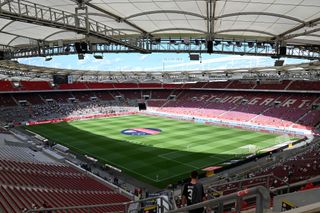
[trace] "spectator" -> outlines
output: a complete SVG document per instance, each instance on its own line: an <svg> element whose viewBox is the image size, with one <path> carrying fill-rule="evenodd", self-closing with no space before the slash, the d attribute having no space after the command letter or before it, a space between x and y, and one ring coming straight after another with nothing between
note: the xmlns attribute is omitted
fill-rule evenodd
<svg viewBox="0 0 320 213"><path fill-rule="evenodd" d="M25 207L21 209L21 212L24 213L28 211L29 210Z"/></svg>
<svg viewBox="0 0 320 213"><path fill-rule="evenodd" d="M191 180L190 182L185 184L183 188L182 195L182 206L186 205L190 205L198 203L203 201L206 199L205 196L204 189L202 184L198 182L198 172L196 171L192 171L191 174ZM188 212L193 213L202 213L204 210L204 208L199 208L197 209L191 210Z"/></svg>
<svg viewBox="0 0 320 213"><path fill-rule="evenodd" d="M38 208L38 206L37 205L33 203L31 206L31 207L33 210L37 210Z"/></svg>

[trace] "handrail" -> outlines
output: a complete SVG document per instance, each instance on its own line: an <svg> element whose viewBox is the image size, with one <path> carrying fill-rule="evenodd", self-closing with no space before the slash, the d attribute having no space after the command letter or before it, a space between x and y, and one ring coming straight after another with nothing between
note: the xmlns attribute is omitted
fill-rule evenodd
<svg viewBox="0 0 320 213"><path fill-rule="evenodd" d="M225 185L230 184L237 183L245 181L257 179L262 178L266 178L274 176L273 174L265 174L267 175L255 176L251 178L247 178L235 180L233 180L229 182L226 181L226 182L217 183L212 185L210 184L208 187L208 189L210 189L221 186L221 185Z"/></svg>
<svg viewBox="0 0 320 213"><path fill-rule="evenodd" d="M287 186L288 188L289 184L273 174L269 174L265 175L257 176L250 178L246 178L235 180L233 180L229 182L224 182L224 180L220 181L221 180L208 184L207 185L210 190L213 187L215 187L228 184L236 183L248 180L251 180L260 178L264 178L270 176L271 176L283 183ZM309 146L305 146L298 149L294 149L288 152L287 151L285 157L281 152L277 157L278 160L283 159L288 159L294 156L302 154L307 151L310 147ZM277 161L269 161L271 162L267 162L262 165L258 164L260 165L257 167L251 167L243 172L239 173L236 174L241 177L242 177L248 174L252 171L256 171L257 168L261 169L270 167L270 166L274 165Z"/></svg>
<svg viewBox="0 0 320 213"><path fill-rule="evenodd" d="M217 206L218 208L218 213L222 213L223 211L223 207L224 203L230 201L234 201L235 204L236 202L236 212L240 212L241 204L242 197L256 195L256 213L263 213L265 209L269 208L270 198L270 191L266 188L261 186L257 186L257 187L252 188L233 193L225 196L195 204L185 207L170 211L167 213L173 213L184 212L195 209L205 207L213 207Z"/></svg>
<svg viewBox="0 0 320 213"><path fill-rule="evenodd" d="M304 185L308 183L320 182L320 175L316 176L312 178L305 180L304 180L290 184L286 186L282 186L275 188L271 189L270 188L271 192L278 194L276 193L283 190L288 190L289 188L289 190L293 187L299 187Z"/></svg>
<svg viewBox="0 0 320 213"><path fill-rule="evenodd" d="M102 207L120 206L124 206L125 208L125 212L129 211L128 210L129 205L149 201L160 199L160 202L162 205L156 207L160 208L160 212L168 211L170 209L165 209L164 202L167 202L169 207L170 207L170 203L163 197L165 196L155 196L157 197L152 197L143 199L136 201L125 202L119 203L100 204L92 205L85 205L75 206L61 207L49 208L31 209L25 212L27 213L46 212L53 212L61 210L72 210L77 209L88 210L89 213L91 209Z"/></svg>

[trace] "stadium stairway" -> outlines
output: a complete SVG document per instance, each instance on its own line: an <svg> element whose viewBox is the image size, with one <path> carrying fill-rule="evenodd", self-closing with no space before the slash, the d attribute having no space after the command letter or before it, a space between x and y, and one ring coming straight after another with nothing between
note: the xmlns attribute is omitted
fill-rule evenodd
<svg viewBox="0 0 320 213"><path fill-rule="evenodd" d="M260 113L255 116L248 121L249 122L253 121L254 120L259 116L264 114L265 112L269 110L269 108L267 108Z"/></svg>
<svg viewBox="0 0 320 213"><path fill-rule="evenodd" d="M15 105L19 106L20 105L17 99L12 95L11 96L10 94L11 98L15 104Z"/></svg>
<svg viewBox="0 0 320 213"><path fill-rule="evenodd" d="M310 109L307 111L300 117L291 125L288 127L292 127L296 124L299 123L304 120L309 120L305 118L313 111Z"/></svg>

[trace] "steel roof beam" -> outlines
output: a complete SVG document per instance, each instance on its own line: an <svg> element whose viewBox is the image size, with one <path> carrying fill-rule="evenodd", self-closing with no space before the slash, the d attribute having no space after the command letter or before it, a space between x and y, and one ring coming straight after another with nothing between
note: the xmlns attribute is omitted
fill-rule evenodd
<svg viewBox="0 0 320 213"><path fill-rule="evenodd" d="M288 16L282 14L263 12L242 12L226 14L219 16L214 16L215 9L217 0L211 0L207 2L210 10L211 14L204 16L200 14L186 11L174 10L159 10L149 11L138 13L125 17L124 20L133 19L131 18L142 16L162 13L170 13L186 15L197 17L205 20L209 19L216 20L224 18L237 16L254 15L260 15L277 17L290 20L301 23L306 23L302 20L294 17Z"/></svg>
<svg viewBox="0 0 320 213"><path fill-rule="evenodd" d="M14 41L20 37L18 36L16 36L10 40L7 44L8 45L9 45Z"/></svg>
<svg viewBox="0 0 320 213"><path fill-rule="evenodd" d="M198 29L188 28L165 28L161 29L155 30L149 33L155 33L167 31L176 30L186 31L199 32L204 34L208 33L206 31Z"/></svg>
<svg viewBox="0 0 320 213"><path fill-rule="evenodd" d="M18 38L23 38L32 40L40 42L43 40L39 39L38 39L26 36L16 34L8 32L2 31L0 33L1 33L14 36L16 37L12 39L7 45L10 45L12 42L13 41L17 39Z"/></svg>
<svg viewBox="0 0 320 213"><path fill-rule="evenodd" d="M119 22L123 22L136 29L142 33L145 34L149 34L148 32L135 24L125 19L124 19L121 17L106 10L93 4L89 2L87 2L86 5L107 15L114 18Z"/></svg>
<svg viewBox="0 0 320 213"><path fill-rule="evenodd" d="M214 33L215 30L214 25L216 19L215 16L215 12L217 0L210 0L211 7L210 18L210 35L214 35L215 31Z"/></svg>
<svg viewBox="0 0 320 213"><path fill-rule="evenodd" d="M2 48L2 50L12 50L16 47L6 44L0 44L0 48Z"/></svg>
<svg viewBox="0 0 320 213"><path fill-rule="evenodd" d="M282 33L277 36L274 37L273 40L280 40L284 37L288 35L289 35L289 34L304 28L305 27L311 26L315 24L320 21L320 17L318 18L316 18L311 20L307 22L305 22L297 26L286 31Z"/></svg>
<svg viewBox="0 0 320 213"><path fill-rule="evenodd" d="M83 15L93 16L97 16L109 18L113 18L105 14L97 13L91 13L87 12L89 13L78 13L79 16L85 16ZM122 28L114 28L115 30L122 31L126 31L135 32L139 34L140 33L142 32L136 29ZM74 15L70 15L56 19L57 21L61 21L64 19L62 18L67 18L71 17L74 18Z"/></svg>
<svg viewBox="0 0 320 213"><path fill-rule="evenodd" d="M213 53L218 54L230 54L264 56L276 56L275 50L271 46L259 47L255 44L253 47L249 47L248 44L244 43L239 47L236 43L233 42L230 44L223 40L220 45L214 47ZM162 43L153 45L152 50L155 53L206 53L205 43L196 44L192 40L188 45L181 42L171 44L169 39ZM308 49L302 49L298 48L289 48L286 57L291 58L309 59L311 60L320 59L320 52L309 51ZM88 54L89 53L133 53L138 51L120 48L120 46L112 45L96 44L94 45L99 45L100 49L95 48L94 47L95 51L89 50ZM56 55L77 54L73 50L67 53L64 51L64 47L63 46L59 47L40 47L41 56L50 55ZM12 58L19 58L39 56L38 48L36 47L32 49L26 49L19 52L13 53Z"/></svg>
<svg viewBox="0 0 320 213"><path fill-rule="evenodd" d="M252 32L266 35L271 36L275 36L277 35L267 32L258 30L244 29L230 29L226 30L223 30L215 32L215 35L220 33L233 32Z"/></svg>
<svg viewBox="0 0 320 213"><path fill-rule="evenodd" d="M67 32L69 31L63 30L59 31L53 33L49 35L44 38L43 39L43 40L47 40L49 38L53 36L61 33Z"/></svg>
<svg viewBox="0 0 320 213"><path fill-rule="evenodd" d="M316 28L314 29L300 33L296 34L291 34L287 36L283 37L283 40L286 40L301 36L307 36L313 33L318 32L320 31L320 28ZM312 35L315 36L317 35ZM320 36L319 34L318 36Z"/></svg>
<svg viewBox="0 0 320 213"><path fill-rule="evenodd" d="M138 13L128 16L123 19L124 20L133 19L131 18L142 16L155 14L164 13L168 13L179 14L192 16L201 18L202 19L207 19L207 17L199 14L185 11L177 10L155 10L153 11L149 11Z"/></svg>
<svg viewBox="0 0 320 213"><path fill-rule="evenodd" d="M207 34L208 38L206 38L210 40L211 35L210 34L210 10L209 1L206 1L206 20Z"/></svg>
<svg viewBox="0 0 320 213"><path fill-rule="evenodd" d="M4 29L16 21L9 21L8 23L3 26L0 30L0 32L4 30Z"/></svg>
<svg viewBox="0 0 320 213"><path fill-rule="evenodd" d="M215 20L224 18L229 17L239 16L252 15L258 15L271 16L275 17L282 18L290 20L304 24L306 23L303 20L293 17L280 14L275 13L261 12L237 12L239 13L234 13L226 14L219 16L218 16L214 18Z"/></svg>
<svg viewBox="0 0 320 213"><path fill-rule="evenodd" d="M101 23L88 19L81 17L76 17L73 13L74 19L70 20L68 19L64 19L56 22L56 18L59 17L69 16L73 14L68 12L36 4L30 4L28 1L21 0L17 2L8 2L8 7L0 7L0 17L7 19L40 25L68 30L74 32L96 37L107 41L133 49L140 52L150 52L142 46L142 43L137 40L133 42L128 40L128 35L120 31L118 31ZM20 8L16 11L9 8L11 8ZM22 9L28 11L27 13L21 11Z"/></svg>
<svg viewBox="0 0 320 213"><path fill-rule="evenodd" d="M4 2L0 3L0 7L1 7L7 4L13 0L5 0Z"/></svg>
<svg viewBox="0 0 320 213"><path fill-rule="evenodd" d="M320 38L320 35L314 34L309 34L308 36Z"/></svg>

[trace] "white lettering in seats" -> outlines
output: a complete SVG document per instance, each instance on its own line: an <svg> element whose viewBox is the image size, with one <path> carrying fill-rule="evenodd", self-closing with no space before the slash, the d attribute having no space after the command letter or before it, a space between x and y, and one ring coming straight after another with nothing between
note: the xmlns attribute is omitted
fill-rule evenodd
<svg viewBox="0 0 320 213"><path fill-rule="evenodd" d="M294 99L289 99L281 106L286 107L291 107L289 106L293 104L298 100Z"/></svg>

